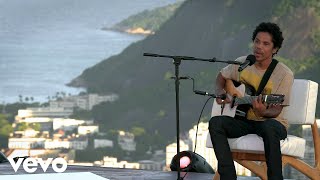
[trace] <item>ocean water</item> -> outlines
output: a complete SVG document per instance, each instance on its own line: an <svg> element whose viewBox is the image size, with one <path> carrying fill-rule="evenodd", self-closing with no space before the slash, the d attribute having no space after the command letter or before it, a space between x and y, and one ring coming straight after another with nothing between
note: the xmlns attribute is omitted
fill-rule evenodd
<svg viewBox="0 0 320 180"><path fill-rule="evenodd" d="M102 30L102 28L111 26L129 16L147 9L163 6L178 1L176 0L68 0L0 0L0 104L19 101L19 95L26 97L33 97L34 101L43 102L47 101L49 96L55 96L57 92L64 92L67 94L77 94L85 89L67 87L65 84L82 73L82 71L111 56L119 53L126 47L133 42L141 40L145 36L137 35L131 35L123 33Z"/></svg>

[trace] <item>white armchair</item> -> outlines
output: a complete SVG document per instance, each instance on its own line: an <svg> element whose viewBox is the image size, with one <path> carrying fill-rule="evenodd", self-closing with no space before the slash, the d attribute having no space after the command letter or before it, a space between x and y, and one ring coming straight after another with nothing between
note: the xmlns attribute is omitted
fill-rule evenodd
<svg viewBox="0 0 320 180"><path fill-rule="evenodd" d="M318 87L317 83L309 80L299 79L295 79L294 82L290 99L290 106L284 108L285 114L285 118L288 119L289 124L311 125L314 144L315 160L315 164L313 167L302 161L304 156L306 140L302 138L290 135L285 140L281 141L282 163L283 168L286 164L290 165L310 178L316 180L320 180L320 140L317 123L316 124L315 116ZM237 138L228 139L233 158L237 162L251 171L264 180L267 180L267 169L265 161L263 139L257 135L253 134L248 134L248 135ZM212 148L212 144L209 132L206 145L208 148ZM212 116L220 115L219 113L212 111ZM213 179L219 179L219 175L217 172ZM260 161L264 163L256 163L256 161Z"/></svg>

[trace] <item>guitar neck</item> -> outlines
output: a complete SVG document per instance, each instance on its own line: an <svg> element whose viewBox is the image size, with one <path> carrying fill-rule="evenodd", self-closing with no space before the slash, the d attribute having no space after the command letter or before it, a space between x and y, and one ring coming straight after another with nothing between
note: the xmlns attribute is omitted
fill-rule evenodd
<svg viewBox="0 0 320 180"><path fill-rule="evenodd" d="M259 96L245 96L240 98L235 98L234 103L238 105L248 104L252 104L252 101ZM262 97L262 101L265 102L265 100L267 96L268 95L263 95Z"/></svg>

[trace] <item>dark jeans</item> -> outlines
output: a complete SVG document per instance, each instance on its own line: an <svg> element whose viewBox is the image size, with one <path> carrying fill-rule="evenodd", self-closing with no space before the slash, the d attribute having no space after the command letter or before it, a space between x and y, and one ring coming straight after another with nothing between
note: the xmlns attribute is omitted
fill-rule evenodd
<svg viewBox="0 0 320 180"><path fill-rule="evenodd" d="M281 123L276 120L272 119L268 119L264 121L239 120L228 116L216 116L212 117L209 123L209 130L213 146L218 162L218 171L220 175L221 180L232 180L237 179L235 168L227 138L237 138L249 134L256 134L263 138L264 144L266 161L267 165L267 170L268 180L278 180L283 179L282 172L282 162L280 146L280 140L287 138L287 132L285 127Z"/></svg>

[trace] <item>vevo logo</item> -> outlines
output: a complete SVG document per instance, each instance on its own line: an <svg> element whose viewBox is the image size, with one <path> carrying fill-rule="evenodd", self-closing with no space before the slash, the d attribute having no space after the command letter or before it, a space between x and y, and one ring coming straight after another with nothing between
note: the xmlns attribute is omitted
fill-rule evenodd
<svg viewBox="0 0 320 180"><path fill-rule="evenodd" d="M57 158L53 160L53 158L49 158L45 161L42 160L44 159L38 158L18 158L18 160L16 163L13 159L9 158L8 159L15 172L17 172L22 163L25 171L29 173L34 173L37 169L39 163L42 169L44 173L45 172L46 172L50 164L52 164L52 168L55 172L60 173L64 172L67 168L67 162L62 158ZM59 168L58 165L58 164L60 164Z"/></svg>

